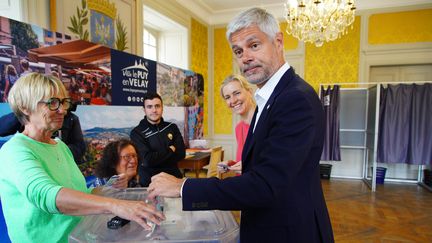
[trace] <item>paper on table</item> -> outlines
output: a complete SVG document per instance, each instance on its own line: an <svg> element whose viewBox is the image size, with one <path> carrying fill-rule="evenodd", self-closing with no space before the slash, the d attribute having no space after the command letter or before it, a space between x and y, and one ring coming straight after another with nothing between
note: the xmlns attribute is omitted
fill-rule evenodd
<svg viewBox="0 0 432 243"><path fill-rule="evenodd" d="M204 139L196 139L194 140L190 140L189 143L190 148L199 148L204 149L208 148L208 141Z"/></svg>

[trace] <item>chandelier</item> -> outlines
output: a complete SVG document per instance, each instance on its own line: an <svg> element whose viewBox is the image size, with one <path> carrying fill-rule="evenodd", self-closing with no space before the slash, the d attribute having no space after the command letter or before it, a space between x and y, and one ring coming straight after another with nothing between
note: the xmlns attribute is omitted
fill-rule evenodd
<svg viewBox="0 0 432 243"><path fill-rule="evenodd" d="M354 0L288 0L285 4L285 17L288 24L286 30L288 34L292 35L301 41L313 43L318 47L322 46L324 42L332 41L347 33L347 27L351 25L355 21L355 9Z"/></svg>

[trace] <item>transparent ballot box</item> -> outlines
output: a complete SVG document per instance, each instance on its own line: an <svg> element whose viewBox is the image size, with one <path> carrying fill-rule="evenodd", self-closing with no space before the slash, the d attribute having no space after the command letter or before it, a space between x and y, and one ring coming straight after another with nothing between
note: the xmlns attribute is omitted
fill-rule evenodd
<svg viewBox="0 0 432 243"><path fill-rule="evenodd" d="M208 211L182 211L182 203L180 198L159 198L156 207L158 210L162 210L166 218L159 227L152 225L152 230L146 230L135 222L131 221L119 228L115 229L108 228L107 223L115 216L111 214L85 216L76 227L69 236L69 242L88 242L92 243L101 242L195 242L212 242L235 243L239 242L239 228L230 211L220 211L216 210ZM121 199L136 200L146 201L147 196L147 192L146 188L130 188L122 190L110 189L105 190L104 195Z"/></svg>

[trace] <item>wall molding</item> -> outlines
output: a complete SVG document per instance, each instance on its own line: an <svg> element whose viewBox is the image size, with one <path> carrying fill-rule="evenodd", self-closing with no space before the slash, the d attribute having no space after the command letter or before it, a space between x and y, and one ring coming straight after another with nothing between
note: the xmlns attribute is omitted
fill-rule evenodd
<svg viewBox="0 0 432 243"><path fill-rule="evenodd" d="M409 53L413 51L423 50L428 51L426 50L432 49L432 42L417 42L415 43L390 44L370 45L368 44L362 48L361 52L365 53L367 55L378 55L382 53Z"/></svg>
<svg viewBox="0 0 432 243"><path fill-rule="evenodd" d="M432 42L401 43L399 44L382 44L372 45L368 43L369 23L369 19L372 14L380 14L396 12L411 11L424 9L432 7L431 4L420 5L404 7L398 7L383 9L375 9L361 12L360 48L359 65L359 82L370 82L370 70L371 66L405 65L426 64L432 63Z"/></svg>
<svg viewBox="0 0 432 243"><path fill-rule="evenodd" d="M361 82L369 82L370 76L370 68L373 66L401 65L432 64L432 46L430 43L428 48L415 48L415 45L409 48L405 49L394 49L385 47L381 49L377 48L374 50L365 51L361 52L362 61L361 66L361 70L358 70L363 74Z"/></svg>
<svg viewBox="0 0 432 243"><path fill-rule="evenodd" d="M362 16L369 16L373 14L381 14L399 12L411 11L420 10L431 8L432 8L432 4L416 4L414 3L413 5L403 6L384 6L377 8L369 9L365 9L356 11L356 15Z"/></svg>
<svg viewBox="0 0 432 243"><path fill-rule="evenodd" d="M303 78L304 78L305 72L305 45L303 41L298 41L298 47L294 50L284 51L284 57L288 64L293 66L295 69L296 74L297 74Z"/></svg>
<svg viewBox="0 0 432 243"><path fill-rule="evenodd" d="M142 0L142 3L147 6L162 14L166 16L172 20L180 24L189 29L190 27L190 17L191 17L187 9L186 9L181 5L174 1L167 1L147 0Z"/></svg>
<svg viewBox="0 0 432 243"><path fill-rule="evenodd" d="M235 160L236 158L237 143L234 135L215 135L210 138L207 138L211 147L214 146L222 146L224 151L224 160Z"/></svg>

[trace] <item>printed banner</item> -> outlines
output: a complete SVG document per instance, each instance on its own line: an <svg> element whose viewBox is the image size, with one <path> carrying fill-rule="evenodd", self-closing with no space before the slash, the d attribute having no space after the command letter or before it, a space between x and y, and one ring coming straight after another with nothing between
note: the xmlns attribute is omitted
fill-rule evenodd
<svg viewBox="0 0 432 243"><path fill-rule="evenodd" d="M144 95L149 92L157 92L161 95L164 102L164 120L175 123L179 128L187 146L189 139L199 139L203 137L204 95L204 81L201 74L160 63L127 53L111 49L106 46L82 40L74 40L71 36L47 30L40 27L5 18L0 16L1 29L0 34L0 117L11 112L7 101L8 93L17 80L22 76L30 72L37 72L56 76L62 81L74 103L78 105L77 110L71 109L79 117L87 147L87 151L83 159L83 163L79 165L84 175L91 175L103 149L107 143L123 137L128 137L132 128L137 125L144 116L142 108ZM107 34L109 29L95 23L94 28L105 28L105 32L100 32ZM0 146L11 136L0 138ZM105 35L106 45L111 45Z"/></svg>
<svg viewBox="0 0 432 243"><path fill-rule="evenodd" d="M111 52L112 87L113 87L112 92L113 98L112 105L143 106L143 98L146 93L151 92L156 92L156 62L137 56L123 52L117 51L112 49Z"/></svg>

